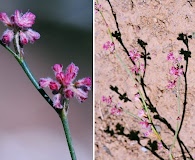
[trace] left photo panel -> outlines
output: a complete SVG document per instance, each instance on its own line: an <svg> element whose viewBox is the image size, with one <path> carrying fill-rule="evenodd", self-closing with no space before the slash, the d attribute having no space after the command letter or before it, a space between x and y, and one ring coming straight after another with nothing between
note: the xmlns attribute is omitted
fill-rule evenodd
<svg viewBox="0 0 195 160"><path fill-rule="evenodd" d="M47 3L38 0L30 1L6 1L0 0L0 72L1 76L0 81L0 160L8 160L12 159L17 160L77 160L93 160L93 154L93 78L93 2L85 0L81 1L76 0L70 1L54 1L48 0Z"/></svg>

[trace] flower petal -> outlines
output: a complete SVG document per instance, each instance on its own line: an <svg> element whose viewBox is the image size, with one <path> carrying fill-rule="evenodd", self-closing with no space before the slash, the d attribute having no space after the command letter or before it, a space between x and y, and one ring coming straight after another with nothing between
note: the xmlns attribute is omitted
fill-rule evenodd
<svg viewBox="0 0 195 160"><path fill-rule="evenodd" d="M48 77L49 78L40 78L39 83L40 87L45 88L45 87L49 87L50 82L53 81L52 79Z"/></svg>

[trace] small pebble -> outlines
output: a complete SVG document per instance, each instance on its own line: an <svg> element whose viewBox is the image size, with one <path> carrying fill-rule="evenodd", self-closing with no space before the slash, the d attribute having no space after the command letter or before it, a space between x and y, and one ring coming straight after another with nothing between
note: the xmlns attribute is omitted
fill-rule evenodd
<svg viewBox="0 0 195 160"><path fill-rule="evenodd" d="M145 147L141 147L141 149L143 152L147 152L148 151Z"/></svg>

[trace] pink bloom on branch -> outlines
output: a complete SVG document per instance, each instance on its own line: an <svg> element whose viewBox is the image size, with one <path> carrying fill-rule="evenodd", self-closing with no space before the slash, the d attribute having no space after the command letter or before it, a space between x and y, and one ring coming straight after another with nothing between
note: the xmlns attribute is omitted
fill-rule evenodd
<svg viewBox="0 0 195 160"><path fill-rule="evenodd" d="M146 118L147 116L144 110L142 109L138 111L138 116L141 118Z"/></svg>
<svg viewBox="0 0 195 160"><path fill-rule="evenodd" d="M114 51L115 47L114 43L109 41L108 40L105 44L104 42L103 48L104 50L108 50L112 53Z"/></svg>
<svg viewBox="0 0 195 160"><path fill-rule="evenodd" d="M102 96L102 101L107 103L109 106L112 102L112 97L110 95L108 98L104 96Z"/></svg>
<svg viewBox="0 0 195 160"><path fill-rule="evenodd" d="M152 131L153 130L149 129L144 132L144 137L149 137L151 135Z"/></svg>
<svg viewBox="0 0 195 160"><path fill-rule="evenodd" d="M27 12L24 14L23 14L17 10L16 10L14 15L13 15L9 18L6 13L2 12L0 12L0 21L2 21L5 25L6 27L7 25L14 34L13 33L13 38L15 33L16 34L19 33L20 39L21 46L22 45L24 45L28 43L28 42L33 43L40 38L40 34L37 32L32 30L31 28L35 21L36 16L32 13L31 12ZM2 42L5 44L8 44L12 41L5 41L5 35L3 34L2 38ZM14 38L10 39L13 40L13 39Z"/></svg>
<svg viewBox="0 0 195 160"><path fill-rule="evenodd" d="M21 31L19 35L20 35L20 42L24 45L28 43L28 39L27 35L23 32Z"/></svg>
<svg viewBox="0 0 195 160"><path fill-rule="evenodd" d="M181 68L177 68L173 66L170 70L170 74L178 76L181 76L183 73L183 69Z"/></svg>
<svg viewBox="0 0 195 160"><path fill-rule="evenodd" d="M111 114L114 115L120 115L122 111L122 109L120 108L115 107L111 108Z"/></svg>
<svg viewBox="0 0 195 160"><path fill-rule="evenodd" d="M138 65L134 65L131 69L132 72L136 74L139 72L140 68L138 67L136 66Z"/></svg>
<svg viewBox="0 0 195 160"><path fill-rule="evenodd" d="M168 89L172 89L175 88L176 84L176 80L172 80L174 81L169 81L167 87Z"/></svg>
<svg viewBox="0 0 195 160"><path fill-rule="evenodd" d="M139 93L136 93L134 96L134 100L137 101L139 101L140 96Z"/></svg>
<svg viewBox="0 0 195 160"><path fill-rule="evenodd" d="M170 52L167 56L167 60L175 60L175 56L174 58L173 52Z"/></svg>
<svg viewBox="0 0 195 160"><path fill-rule="evenodd" d="M14 23L19 27L24 28L28 28L32 27L33 23L34 24L36 16L32 13L31 12L27 12L24 14L20 13L17 9L15 12L14 19Z"/></svg>
<svg viewBox="0 0 195 160"><path fill-rule="evenodd" d="M40 38L40 34L37 32L31 29L29 29L23 33L27 34L26 35L30 43L33 43Z"/></svg>
<svg viewBox="0 0 195 160"><path fill-rule="evenodd" d="M13 40L14 36L14 32L11 30L8 29L5 31L4 32L1 39L3 40L1 41L5 44L11 44L9 43Z"/></svg>
<svg viewBox="0 0 195 160"><path fill-rule="evenodd" d="M73 63L72 63L67 67L65 72L63 72L63 66L60 64L55 64L52 68L53 70L57 81L53 80L50 78L41 78L39 82L40 87L44 88L45 87L49 87L54 95L54 107L59 108L63 108L63 103L64 99L69 99L73 97L74 97L80 102L81 102L85 101L88 97L88 91L90 90L91 86L91 79L88 77L84 78L79 80L74 83L73 82L76 77L78 73L79 68Z"/></svg>
<svg viewBox="0 0 195 160"><path fill-rule="evenodd" d="M12 26L12 22L11 21L7 15L6 13L2 12L0 14L0 21L1 21L7 26Z"/></svg>
<svg viewBox="0 0 195 160"><path fill-rule="evenodd" d="M141 124L144 129L148 128L150 125L146 120L142 121L138 123Z"/></svg>
<svg viewBox="0 0 195 160"><path fill-rule="evenodd" d="M137 61L141 56L139 52L138 54L138 51L134 49L135 50L129 51L129 56L132 60L133 61Z"/></svg>
<svg viewBox="0 0 195 160"><path fill-rule="evenodd" d="M102 7L101 5L95 2L95 14L96 12L97 14L98 10L99 12Z"/></svg>

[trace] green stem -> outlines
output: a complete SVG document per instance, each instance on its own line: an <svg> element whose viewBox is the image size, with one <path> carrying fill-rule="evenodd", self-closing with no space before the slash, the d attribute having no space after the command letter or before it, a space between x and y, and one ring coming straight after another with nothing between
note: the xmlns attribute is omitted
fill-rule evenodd
<svg viewBox="0 0 195 160"><path fill-rule="evenodd" d="M67 113L65 110L65 106L61 111L60 109L59 116L62 122L63 126L67 141L70 153L72 160L76 160L77 159L76 156L73 145L70 131L68 122Z"/></svg>
<svg viewBox="0 0 195 160"><path fill-rule="evenodd" d="M141 98L142 102L142 103L147 114L147 116L149 120L149 121L152 125L151 127L153 132L154 132L159 140L162 140L161 136L159 134L156 129L154 125L151 117L150 112L146 104L143 96L139 88L138 91L138 92ZM115 52L115 55L122 65L122 66L125 70L131 79L136 83L137 83L133 77L131 73L128 69L127 67L119 55Z"/></svg>
<svg viewBox="0 0 195 160"><path fill-rule="evenodd" d="M8 50L16 59L26 74L27 76L38 91L42 96L50 105L56 111L60 118L63 125L64 131L68 145L70 154L72 158L72 160L76 160L76 155L73 146L71 137L71 133L70 133L68 121L67 116L67 110L66 110L69 106L68 100L65 100L64 107L64 109L57 109L53 107L53 103L52 101L45 91L41 88L29 69L29 68L22 57L11 50L8 46L4 44L0 41L0 44Z"/></svg>
<svg viewBox="0 0 195 160"><path fill-rule="evenodd" d="M170 160L172 160L172 149L174 148L176 140L178 136L179 128L180 124L180 120L178 119L177 120L176 129L175 134L173 140L173 142L170 149ZM176 90L177 98L177 107L178 113L177 118L181 118L180 117L180 95L179 91L180 87L180 77L179 77L177 85L177 92Z"/></svg>

